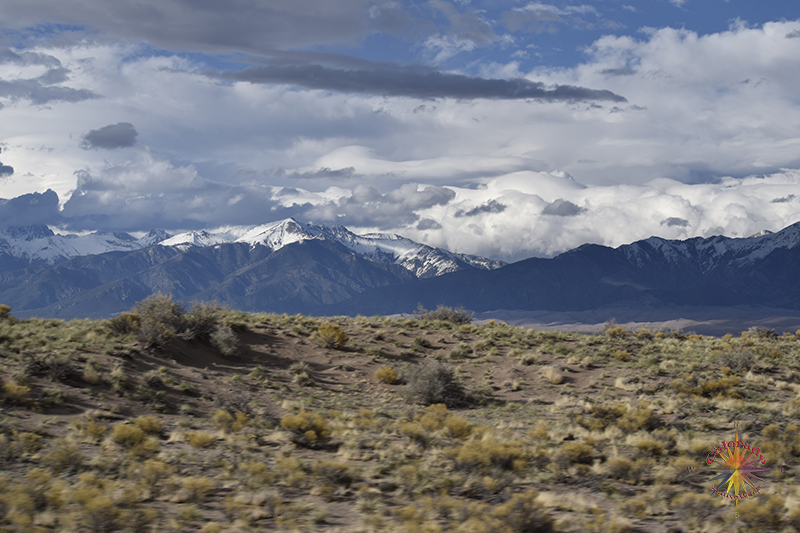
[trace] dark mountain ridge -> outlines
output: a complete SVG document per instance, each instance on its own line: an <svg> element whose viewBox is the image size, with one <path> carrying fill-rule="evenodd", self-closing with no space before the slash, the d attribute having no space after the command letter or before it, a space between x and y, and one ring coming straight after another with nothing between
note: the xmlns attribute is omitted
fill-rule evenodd
<svg viewBox="0 0 800 533"><path fill-rule="evenodd" d="M585 311L604 307L723 306L756 305L800 310L800 222L779 232L740 239L719 236L678 241L654 237L616 248L587 244L550 259L532 258L496 269L467 268L452 273L421 279L408 267L360 253L350 245L330 239L304 239L277 248L238 241L200 246L182 244L173 246L157 245L140 249L74 257L55 265L40 265L12 270L0 267L0 302L10 305L18 316L73 317L108 317L128 309L138 301L157 291L171 294L182 301L213 300L240 310L331 315L411 313L421 303L429 309L438 305L461 306L474 311L515 310Z"/></svg>

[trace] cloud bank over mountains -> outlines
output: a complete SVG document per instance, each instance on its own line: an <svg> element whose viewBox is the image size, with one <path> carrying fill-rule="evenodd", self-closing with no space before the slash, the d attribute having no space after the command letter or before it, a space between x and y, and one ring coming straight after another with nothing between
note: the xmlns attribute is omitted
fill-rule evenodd
<svg viewBox="0 0 800 533"><path fill-rule="evenodd" d="M320 224L345 226L358 233L373 231L396 233L434 246L511 261L533 256L551 256L588 242L616 246L655 235L675 239L722 234L733 237L745 237L765 229L776 231L797 221L800 210L800 171L788 170L771 175L744 179L726 178L717 183L689 184L663 178L639 185L582 186L566 174L522 171L487 179L475 187L439 186L408 183L384 193L363 183L351 188L333 186L321 191L265 185L257 181L223 184L202 178L192 166L174 167L168 161L143 151L126 166L105 168L100 174L80 173L77 188L65 201L61 211L55 191L0 201L0 225L42 222L74 231L102 229L140 232L156 227L173 231L216 228L227 225L253 225L289 217Z"/></svg>
<svg viewBox="0 0 800 533"><path fill-rule="evenodd" d="M728 28L703 33L675 27L630 26L633 11L607 4L501 4L435 1L424 4L359 0L203 3L199 6L177 0L112 3L98 1L6 0L0 45L0 172L0 224L42 222L74 231L99 229L145 231L157 226L171 231L267 222L292 216L308 222L346 225L355 231L386 230L451 250L513 260L534 255L549 256L587 242L617 245L654 235L673 238L722 234L742 237L763 229L775 231L800 219L800 99L800 18L787 16L754 25L735 19ZM545 39L570 32L594 35L571 64L549 63ZM651 2L636 9L674 9L668 2ZM693 2L684 2L680 12L692 13Z"/></svg>

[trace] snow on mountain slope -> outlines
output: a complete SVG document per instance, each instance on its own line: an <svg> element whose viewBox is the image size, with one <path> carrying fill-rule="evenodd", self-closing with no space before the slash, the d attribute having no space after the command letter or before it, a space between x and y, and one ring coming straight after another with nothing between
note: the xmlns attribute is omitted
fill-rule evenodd
<svg viewBox="0 0 800 533"><path fill-rule="evenodd" d="M489 270L503 266L504 262L473 256L458 254L425 245L394 234L372 234L358 235L341 226L330 227L318 225L300 223L290 218L285 220L260 225L250 228L222 228L213 232L189 232L175 236L159 244L166 246L211 246L227 242L247 243L251 246L262 245L275 251L289 244L312 239L322 239L339 243L359 255L364 256L376 261L399 264L421 278L436 276L470 267Z"/></svg>
<svg viewBox="0 0 800 533"><path fill-rule="evenodd" d="M77 256L91 255L114 251L131 251L145 247L170 236L162 230L154 230L139 240L126 233L112 233L99 231L86 235L57 235L45 225L32 226L0 228L0 252L18 258L33 262L43 261L49 264L54 264L62 260Z"/></svg>
<svg viewBox="0 0 800 533"><path fill-rule="evenodd" d="M629 260L641 267L648 260L658 256L673 264L687 261L697 264L702 273L708 272L724 261L731 261L734 265L742 266L763 258L779 248L792 248L800 244L800 221L775 233L765 231L746 238L730 238L723 236L704 238L699 237L682 241L654 237L619 247Z"/></svg>

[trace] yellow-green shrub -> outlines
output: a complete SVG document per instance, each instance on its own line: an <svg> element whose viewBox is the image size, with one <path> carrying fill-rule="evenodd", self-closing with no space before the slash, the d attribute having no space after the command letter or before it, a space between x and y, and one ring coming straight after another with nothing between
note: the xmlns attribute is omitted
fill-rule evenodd
<svg viewBox="0 0 800 533"><path fill-rule="evenodd" d="M208 432L204 431L196 431L192 432L186 432L185 435L187 442L192 446L198 448L206 448L212 445L216 440L216 436Z"/></svg>
<svg viewBox="0 0 800 533"><path fill-rule="evenodd" d="M237 476L244 486L249 490L256 491L274 483L275 479L275 475L265 463L257 461L241 462L237 471Z"/></svg>
<svg viewBox="0 0 800 533"><path fill-rule="evenodd" d="M75 423L75 427L79 435L92 440L96 440L102 437L108 429L108 426L96 422L94 418L90 418L86 420L80 420Z"/></svg>
<svg viewBox="0 0 800 533"><path fill-rule="evenodd" d="M621 361L626 362L630 361L630 355L627 351L623 350L615 350L612 354L612 356L616 359Z"/></svg>
<svg viewBox="0 0 800 533"><path fill-rule="evenodd" d="M12 381L8 381L3 387L7 399L14 403L24 403L28 399L27 397L30 391L30 387L20 385Z"/></svg>
<svg viewBox="0 0 800 533"><path fill-rule="evenodd" d="M286 429L293 433L296 442L309 446L316 446L323 445L329 441L331 437L331 431L327 421L320 415L304 410L295 415L286 415L281 420L281 425Z"/></svg>
<svg viewBox="0 0 800 533"><path fill-rule="evenodd" d="M491 513L493 517L500 520L504 533L531 532L547 533L553 530L553 520L549 515L536 501L538 494L536 490L531 489L523 493L514 494L508 502L496 506Z"/></svg>
<svg viewBox="0 0 800 533"><path fill-rule="evenodd" d="M212 416L212 422L215 427L219 430L225 433L229 433L231 431L234 418L231 414L224 410L217 410Z"/></svg>
<svg viewBox="0 0 800 533"><path fill-rule="evenodd" d="M199 477L191 477L184 479L182 484L185 491L187 491L189 500L194 501L203 499L215 486L212 480L205 476Z"/></svg>
<svg viewBox="0 0 800 533"><path fill-rule="evenodd" d="M150 415L138 416L134 421L135 426L146 433L156 435L160 434L163 426L162 422L154 416Z"/></svg>
<svg viewBox="0 0 800 533"><path fill-rule="evenodd" d="M570 463L585 464L590 465L593 463L594 451L593 447L583 442L566 442L562 444L561 451Z"/></svg>
<svg viewBox="0 0 800 533"><path fill-rule="evenodd" d="M342 349L347 343L349 339L340 326L326 322L321 324L315 334L315 338L325 347L337 349Z"/></svg>
<svg viewBox="0 0 800 533"><path fill-rule="evenodd" d="M145 439L146 435L144 431L138 427L122 422L114 426L111 432L110 439L114 442L126 448L131 448L142 443Z"/></svg>
<svg viewBox="0 0 800 533"><path fill-rule="evenodd" d="M118 335L124 335L138 331L141 322L139 315L135 313L124 312L117 316L108 320L108 328L114 333Z"/></svg>
<svg viewBox="0 0 800 533"><path fill-rule="evenodd" d="M502 441L489 437L482 440L471 440L458 447L446 450L445 454L450 457L461 467L474 468L481 472L486 471L490 468L495 467L507 470L518 470L526 466L522 444L518 441Z"/></svg>
<svg viewBox="0 0 800 533"><path fill-rule="evenodd" d="M375 372L374 377L379 381L388 384L396 384L399 380L399 375L397 371L393 368L387 366L383 366Z"/></svg>

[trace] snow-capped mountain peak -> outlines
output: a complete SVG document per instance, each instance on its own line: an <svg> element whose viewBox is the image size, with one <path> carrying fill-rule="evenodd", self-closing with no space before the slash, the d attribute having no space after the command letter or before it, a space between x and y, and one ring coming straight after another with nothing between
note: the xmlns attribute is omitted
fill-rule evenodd
<svg viewBox="0 0 800 533"><path fill-rule="evenodd" d="M261 245L275 251L287 245L313 239L320 239L339 243L354 253L376 261L398 264L411 271L418 277L423 278L436 276L465 268L495 269L506 263L480 257L458 254L421 244L398 235L377 233L358 235L341 226L327 226L301 223L291 218L284 220L263 224L249 228L223 228L209 232L189 232L177 235L160 243L164 246L211 246L224 243L246 243L252 247Z"/></svg>
<svg viewBox="0 0 800 533"><path fill-rule="evenodd" d="M765 257L779 248L793 248L800 244L800 221L775 233L765 230L745 238L732 238L719 235L708 238L698 237L682 241L678 240L669 240L658 237L653 237L620 247L629 260L640 266L655 254L674 264L686 261L696 263L702 272L708 272L722 262L729 260L740 266L750 263Z"/></svg>
<svg viewBox="0 0 800 533"><path fill-rule="evenodd" d="M121 232L112 233L100 231L85 235L66 234L68 235L55 234L48 226L38 225L34 226L0 228L0 253L31 262L43 262L51 265L63 260L78 256L91 255L114 251L130 251L149 246L170 236L162 230L154 230L139 240L127 233Z"/></svg>

